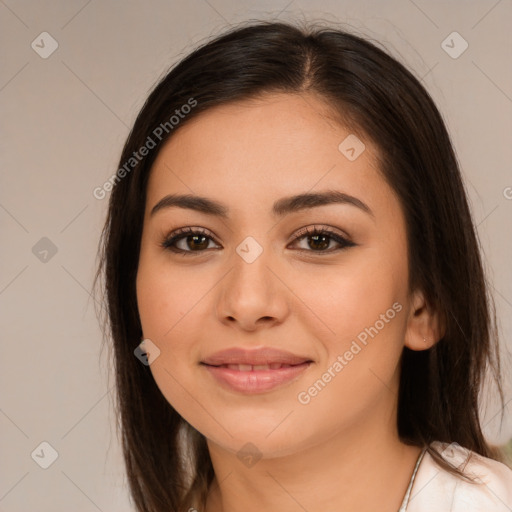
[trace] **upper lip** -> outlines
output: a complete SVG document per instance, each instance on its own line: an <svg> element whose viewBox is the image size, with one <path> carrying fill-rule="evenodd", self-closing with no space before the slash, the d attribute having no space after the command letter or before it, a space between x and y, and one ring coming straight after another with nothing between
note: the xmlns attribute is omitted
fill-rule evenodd
<svg viewBox="0 0 512 512"><path fill-rule="evenodd" d="M292 365L301 364L305 362L311 362L310 358L294 354L290 352L269 347L265 347L256 349L247 349L235 347L223 350L215 353L205 358L200 362L212 366L218 366L228 364L267 365L266 364L278 363Z"/></svg>

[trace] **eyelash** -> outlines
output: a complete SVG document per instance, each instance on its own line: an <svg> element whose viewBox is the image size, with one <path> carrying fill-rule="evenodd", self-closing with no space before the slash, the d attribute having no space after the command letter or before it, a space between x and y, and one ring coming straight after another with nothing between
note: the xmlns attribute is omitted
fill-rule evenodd
<svg viewBox="0 0 512 512"><path fill-rule="evenodd" d="M343 250L347 248L355 246L356 244L344 237L327 228L320 228L314 226L301 229L290 243L294 243L304 238L320 235L326 235L333 240L342 246L333 250L316 250L298 249L301 252L324 254L329 254ZM186 256L198 255L207 252L207 250L198 251L184 250L174 247L175 242L188 237L197 235L204 236L212 240L216 243L213 237L209 236L207 231L202 228L194 228L186 227L178 230L167 235L161 243L161 247L172 252Z"/></svg>

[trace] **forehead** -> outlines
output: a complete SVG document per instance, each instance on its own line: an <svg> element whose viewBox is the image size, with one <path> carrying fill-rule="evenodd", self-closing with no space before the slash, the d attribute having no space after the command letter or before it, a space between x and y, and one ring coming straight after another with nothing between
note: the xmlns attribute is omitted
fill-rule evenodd
<svg viewBox="0 0 512 512"><path fill-rule="evenodd" d="M148 186L148 209L164 195L173 192L207 195L232 203L235 208L258 209L277 198L319 189L341 190L352 195L364 195L370 202L372 194L378 196L386 185L379 171L377 149L362 133L355 134L347 127L336 121L332 112L324 101L311 94L285 94L279 93L215 107L201 113L178 129L161 149L153 165ZM354 153L345 153L351 147L355 149L357 158L353 159Z"/></svg>

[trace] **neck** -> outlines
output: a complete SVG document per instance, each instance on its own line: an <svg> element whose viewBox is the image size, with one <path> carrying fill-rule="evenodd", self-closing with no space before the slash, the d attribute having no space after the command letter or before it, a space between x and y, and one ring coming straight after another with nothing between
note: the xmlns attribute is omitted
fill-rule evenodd
<svg viewBox="0 0 512 512"><path fill-rule="evenodd" d="M421 448L406 445L399 440L393 415L385 429L382 422L373 421L338 432L330 438L286 456L275 458L263 458L250 468L243 466L234 454L209 441L208 446L216 477L210 487L207 500L206 512L265 511L294 512L301 509L309 511L337 512L346 510L395 512L400 508Z"/></svg>

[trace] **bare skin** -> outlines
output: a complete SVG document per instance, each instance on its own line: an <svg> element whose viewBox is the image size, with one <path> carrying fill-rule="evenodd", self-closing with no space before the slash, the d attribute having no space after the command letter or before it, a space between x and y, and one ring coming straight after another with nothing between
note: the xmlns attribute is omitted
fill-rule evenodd
<svg viewBox="0 0 512 512"><path fill-rule="evenodd" d="M424 351L439 339L438 317L427 309L422 292L409 289L407 246L404 215L397 197L379 172L376 147L362 134L357 134L367 148L352 162L337 147L352 131L333 120L322 100L312 95L268 94L257 100L229 104L207 111L178 130L158 154L149 179L137 282L137 297L144 335L160 348L160 355L149 367L164 396L183 418L206 437L216 476L208 496L207 512L263 511L320 511L397 512L421 448L404 445L398 437L396 421L400 355L404 346ZM308 357L313 363L294 380L265 392L250 395L223 387L199 362L216 351L234 347L257 348L265 345ZM291 195L328 191L344 192L362 202L369 209L349 203L324 204L279 216L272 213L273 202ZM151 216L151 209L167 194L189 194L207 197L223 204L230 211L226 218L178 207L161 208ZM202 228L206 241L199 249L187 235L173 245L188 254L179 254L161 246L169 233L185 227ZM349 240L353 245L340 245L328 232L324 247L307 235L297 238L302 228L315 226ZM376 330L355 355L346 357L341 371L332 368L339 355L343 357L370 326ZM263 250L250 264L236 250L247 237L252 237ZM250 467L236 455L249 442L260 459ZM319 379L325 384L319 392L308 391Z"/></svg>

